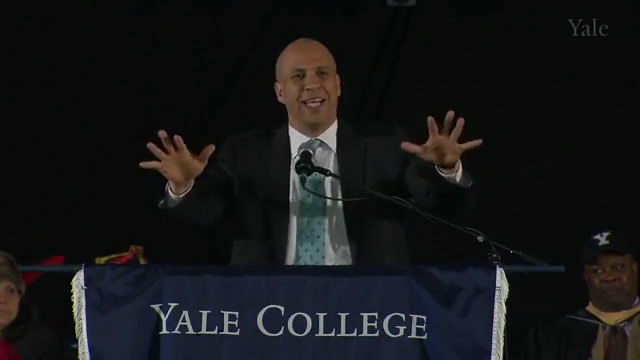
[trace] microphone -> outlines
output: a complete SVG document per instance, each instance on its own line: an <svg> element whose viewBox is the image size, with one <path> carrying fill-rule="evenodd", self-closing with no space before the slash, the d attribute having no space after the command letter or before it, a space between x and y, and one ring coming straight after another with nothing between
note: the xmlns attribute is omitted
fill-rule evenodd
<svg viewBox="0 0 640 360"><path fill-rule="evenodd" d="M337 177L337 175L325 168L317 166L313 163L313 159L314 153L310 149L306 148L301 148L296 156L298 160L296 162L294 168L296 173L305 177L310 176L314 173L319 173L325 176L330 177Z"/></svg>
<svg viewBox="0 0 640 360"><path fill-rule="evenodd" d="M427 212L421 209L415 202L406 200L400 197L394 196L390 196L362 186L361 190L371 195L375 198L384 200L413 211L420 216L432 222L440 224L470 236L480 243L486 243L490 249L489 254L489 260L495 265L502 266L502 261L497 249L500 248L509 252L510 254L518 256L527 262L536 265L548 265L548 263L525 253L510 248L504 245L489 239L483 233L476 229L469 227L459 225ZM308 161L310 173L317 172L340 181L341 177L327 169L313 165L311 151L305 150L309 152ZM346 199L337 199L325 196L312 191L306 188L303 181L302 185L305 190L317 196L333 200L341 200L345 201L352 200L366 200L372 198ZM298 163L296 163L296 171L300 174L298 171ZM302 164L301 169L307 169Z"/></svg>
<svg viewBox="0 0 640 360"><path fill-rule="evenodd" d="M296 156L298 159L295 164L295 172L299 175L310 176L314 171L314 165L312 160L313 154L312 150L306 149L301 149Z"/></svg>

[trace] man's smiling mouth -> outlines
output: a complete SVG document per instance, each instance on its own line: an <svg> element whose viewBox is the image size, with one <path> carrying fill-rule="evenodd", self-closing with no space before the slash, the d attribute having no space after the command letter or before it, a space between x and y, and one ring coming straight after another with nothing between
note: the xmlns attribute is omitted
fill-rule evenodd
<svg viewBox="0 0 640 360"><path fill-rule="evenodd" d="M319 97L311 97L301 101L304 105L312 108L316 108L322 105L326 100L325 98Z"/></svg>

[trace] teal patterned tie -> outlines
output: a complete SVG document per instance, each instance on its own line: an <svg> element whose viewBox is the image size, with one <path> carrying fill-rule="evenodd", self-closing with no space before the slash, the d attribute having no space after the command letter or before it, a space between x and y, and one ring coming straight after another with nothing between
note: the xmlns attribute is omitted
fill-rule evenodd
<svg viewBox="0 0 640 360"><path fill-rule="evenodd" d="M299 188L297 224L296 251L295 264L300 265L325 265L325 242L327 231L327 200L311 193L300 186ZM309 191L325 196L324 176L315 173L306 178L305 186ZM322 144L321 140L313 139L303 146L315 151ZM301 184L305 179L299 178Z"/></svg>

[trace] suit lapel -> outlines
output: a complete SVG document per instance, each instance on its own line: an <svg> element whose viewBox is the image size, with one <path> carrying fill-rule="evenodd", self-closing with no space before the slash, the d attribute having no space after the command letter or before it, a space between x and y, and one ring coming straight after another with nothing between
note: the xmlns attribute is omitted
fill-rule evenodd
<svg viewBox="0 0 640 360"><path fill-rule="evenodd" d="M348 199L361 196L361 188L364 184L366 156L366 147L364 141L358 138L353 128L345 123L340 123L338 127L337 138L337 151L339 174L341 181L342 198ZM359 219L358 202L345 201L343 207L346 227L350 245L351 253L355 261L357 248L356 245L361 235L362 226L358 226Z"/></svg>
<svg viewBox="0 0 640 360"><path fill-rule="evenodd" d="M290 210L289 205L291 151L287 125L276 129L270 145L270 151L265 152L267 168L268 186L266 195L271 205L265 212L265 216L270 218L271 233L275 254L277 264L284 264L285 260L288 238L288 227Z"/></svg>

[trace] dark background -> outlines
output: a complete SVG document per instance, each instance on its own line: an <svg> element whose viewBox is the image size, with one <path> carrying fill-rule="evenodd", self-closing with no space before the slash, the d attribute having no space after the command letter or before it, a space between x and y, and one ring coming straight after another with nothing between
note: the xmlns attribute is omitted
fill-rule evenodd
<svg viewBox="0 0 640 360"><path fill-rule="evenodd" d="M225 263L228 249L213 242L211 236L169 221L156 207L165 186L161 175L139 169L137 163L150 157L144 146L160 128L181 134L196 151L208 143L220 144L229 136L264 125L284 124L287 115L273 94L274 61L287 42L303 36L322 40L334 53L343 82L339 121L362 123L378 121L398 123L408 128L418 140L426 140L426 117L433 114L439 121L450 108L467 119L464 139L484 138L484 146L464 156L464 167L474 175L480 195L478 207L466 224L480 229L494 240L557 264L570 266L567 274L524 274L511 276L510 344L514 356L519 338L531 319L584 305L585 295L575 268L579 245L588 234L617 224L633 228L639 194L636 187L638 81L639 3L629 0L591 5L582 1L478 2L418 0L414 8L391 8L382 1L321 1L302 5L300 1L202 2L145 0L96 4L23 2L6 28L3 56L9 59L4 128L10 147L3 156L6 180L3 206L7 212L1 247L15 254L22 264L34 264L51 255L64 254L68 263L91 263L95 257L128 250L129 244L141 244L152 263ZM485 246L445 228L424 223L416 228L411 250L417 263L485 263ZM68 300L68 278L52 275L33 285L47 301L51 321L62 319L60 304ZM607 37L574 37L569 17L608 25ZM503 254L506 264L522 264L522 260ZM60 302L51 301L51 291L59 293Z"/></svg>

